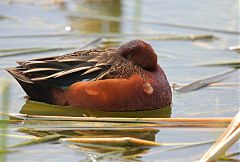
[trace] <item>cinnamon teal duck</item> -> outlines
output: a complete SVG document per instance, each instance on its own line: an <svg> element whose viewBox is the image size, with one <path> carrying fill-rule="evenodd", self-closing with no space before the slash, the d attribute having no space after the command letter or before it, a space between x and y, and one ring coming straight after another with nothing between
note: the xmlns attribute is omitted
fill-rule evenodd
<svg viewBox="0 0 240 162"><path fill-rule="evenodd" d="M152 47L147 43L141 40L133 40L118 47L120 48L83 50L60 56L33 59L28 61L18 61L19 66L6 69L18 82L31 100L65 106L72 106L82 108L88 108L93 110L110 111L126 111L147 110L170 106L172 99L172 94L171 89L164 72L157 63L157 56Z"/></svg>

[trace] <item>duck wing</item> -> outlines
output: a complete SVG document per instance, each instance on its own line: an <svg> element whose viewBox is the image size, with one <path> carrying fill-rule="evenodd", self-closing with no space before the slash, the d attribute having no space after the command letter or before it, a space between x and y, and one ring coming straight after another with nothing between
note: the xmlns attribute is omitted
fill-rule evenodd
<svg viewBox="0 0 240 162"><path fill-rule="evenodd" d="M51 87L66 87L76 82L83 81L88 81L93 80L102 79L103 77L108 71L116 60L115 55L116 57L116 49L112 49L102 50L95 49L93 50L87 50L79 51L61 56L40 58L27 61L18 61L19 66L14 68L7 69L17 80L21 80L23 82L30 83L34 84L35 83Z"/></svg>

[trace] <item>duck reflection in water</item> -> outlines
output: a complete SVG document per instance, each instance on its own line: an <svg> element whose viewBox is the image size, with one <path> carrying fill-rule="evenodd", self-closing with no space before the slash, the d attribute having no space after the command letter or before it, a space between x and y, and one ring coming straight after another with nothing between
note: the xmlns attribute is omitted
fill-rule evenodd
<svg viewBox="0 0 240 162"><path fill-rule="evenodd" d="M138 139L146 140L154 142L155 140L155 136L159 131L159 129L151 128L147 127L147 124L137 124L137 127L131 127L131 122L129 126L128 123L95 122L73 121L48 121L44 127L44 121L42 129L36 129L28 128L28 123L27 122L22 124L23 128L19 129L19 133L20 132L39 137L56 134L61 135L62 138L110 138L117 139L126 137L130 137ZM70 108L65 106L51 105L43 103L31 101L26 101L19 113L31 115L36 115L57 116L74 116L81 117L85 116L94 117L134 117L138 118L145 117L145 118L158 117L167 118L171 116L171 107L167 107L154 110L139 111L127 112L113 112L89 111L89 109ZM113 144L105 145L88 144L84 144L73 142L69 142L68 145L75 150L79 150L81 152L85 152L87 156L94 154L94 152L99 153L107 153L121 149L127 149L121 152L121 158L132 156L133 158L138 157L148 152L151 147L147 146L137 147L131 147L125 146L116 147L117 143ZM57 140L54 144L60 144ZM41 121L38 122L41 124ZM112 125L109 127L107 126Z"/></svg>

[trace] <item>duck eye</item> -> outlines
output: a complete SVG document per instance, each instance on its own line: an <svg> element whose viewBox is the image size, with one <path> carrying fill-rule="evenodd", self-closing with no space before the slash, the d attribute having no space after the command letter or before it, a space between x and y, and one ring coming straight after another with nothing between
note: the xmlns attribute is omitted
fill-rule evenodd
<svg viewBox="0 0 240 162"><path fill-rule="evenodd" d="M127 59L130 60L132 59L132 54L131 52L128 56L127 54Z"/></svg>

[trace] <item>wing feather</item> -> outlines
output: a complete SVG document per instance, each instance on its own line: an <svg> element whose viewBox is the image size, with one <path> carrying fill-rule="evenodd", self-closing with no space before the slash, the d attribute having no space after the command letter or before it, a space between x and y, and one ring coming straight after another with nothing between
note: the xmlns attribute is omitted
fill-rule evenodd
<svg viewBox="0 0 240 162"><path fill-rule="evenodd" d="M15 70L11 69L11 74L18 78L20 78L23 82L34 83L40 84L48 86L68 86L78 81L94 80L101 79L107 74L109 70L116 60L115 61L114 57L116 53L116 49L112 49L102 50L95 49L91 50L87 50L79 51L68 54L61 56L48 57L29 60L27 61L18 61L19 66Z"/></svg>

